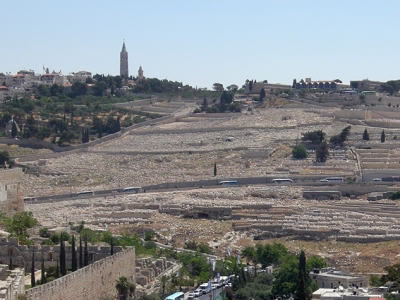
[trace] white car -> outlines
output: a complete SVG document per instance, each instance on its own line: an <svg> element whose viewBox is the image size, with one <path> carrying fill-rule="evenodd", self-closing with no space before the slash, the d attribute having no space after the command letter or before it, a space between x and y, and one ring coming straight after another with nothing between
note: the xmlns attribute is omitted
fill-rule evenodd
<svg viewBox="0 0 400 300"><path fill-rule="evenodd" d="M328 180L326 179L321 179L320 182L328 182Z"/></svg>
<svg viewBox="0 0 400 300"><path fill-rule="evenodd" d="M212 290L214 290L218 288L218 285L216 284L212 284Z"/></svg>
<svg viewBox="0 0 400 300"><path fill-rule="evenodd" d="M203 293L204 292L200 289L195 289L197 290L193 290L195 291L193 292L196 298L197 297L198 297L202 295Z"/></svg>
<svg viewBox="0 0 400 300"><path fill-rule="evenodd" d="M193 293L189 293L187 299L194 299L195 298L195 294Z"/></svg>
<svg viewBox="0 0 400 300"><path fill-rule="evenodd" d="M371 182L380 182L383 180L380 178L374 178L374 180L373 178Z"/></svg>

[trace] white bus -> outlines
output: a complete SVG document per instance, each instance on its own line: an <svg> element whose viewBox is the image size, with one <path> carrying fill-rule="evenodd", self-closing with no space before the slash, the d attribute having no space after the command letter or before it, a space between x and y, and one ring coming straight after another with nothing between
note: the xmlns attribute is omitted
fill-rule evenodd
<svg viewBox="0 0 400 300"><path fill-rule="evenodd" d="M79 192L77 193L77 197L81 196L94 195L94 192L92 191L82 191L84 192Z"/></svg>
<svg viewBox="0 0 400 300"><path fill-rule="evenodd" d="M221 181L220 180L219 185L224 186L232 186L237 185L237 181Z"/></svg>
<svg viewBox="0 0 400 300"><path fill-rule="evenodd" d="M328 177L324 180L326 180L326 182L344 182L344 178L342 177Z"/></svg>
<svg viewBox="0 0 400 300"><path fill-rule="evenodd" d="M138 193L142 192L142 188L140 187L127 187L123 189L123 192Z"/></svg>
<svg viewBox="0 0 400 300"><path fill-rule="evenodd" d="M272 179L272 183L278 183L276 184L285 183L293 183L293 180L291 179Z"/></svg>
<svg viewBox="0 0 400 300"><path fill-rule="evenodd" d="M165 298L165 300L184 300L184 293L180 292L177 292Z"/></svg>
<svg viewBox="0 0 400 300"><path fill-rule="evenodd" d="M23 201L24 199L24 202L28 202L37 201L36 197L24 197Z"/></svg>

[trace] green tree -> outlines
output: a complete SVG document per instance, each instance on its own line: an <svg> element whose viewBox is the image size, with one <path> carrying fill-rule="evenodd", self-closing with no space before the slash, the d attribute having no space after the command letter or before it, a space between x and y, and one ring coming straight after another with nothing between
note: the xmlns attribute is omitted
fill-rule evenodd
<svg viewBox="0 0 400 300"><path fill-rule="evenodd" d="M304 251L301 251L299 259L298 276L298 281L294 299L297 300L307 300L311 299L311 295L310 295L307 284L307 279L308 275L306 271L306 259Z"/></svg>
<svg viewBox="0 0 400 300"><path fill-rule="evenodd" d="M12 129L11 133L12 132L11 134L14 139L17 135L17 126L15 121L13 121L12 124Z"/></svg>
<svg viewBox="0 0 400 300"><path fill-rule="evenodd" d="M51 96L59 96L64 94L64 89L62 85L57 84L53 84L50 88L49 91Z"/></svg>
<svg viewBox="0 0 400 300"><path fill-rule="evenodd" d="M25 245L29 245L33 243L33 242L29 240L29 235L27 231L30 228L32 228L38 225L37 219L33 218L32 212L22 212L14 215L10 218L6 217L3 217L3 221L5 225L6 231L9 232L11 237L18 237L19 243Z"/></svg>
<svg viewBox="0 0 400 300"><path fill-rule="evenodd" d="M57 260L55 276L55 278L59 278L60 277L59 264L59 260Z"/></svg>
<svg viewBox="0 0 400 300"><path fill-rule="evenodd" d="M203 102L201 106L201 111L205 111L207 109L208 105L207 99L208 98L204 97Z"/></svg>
<svg viewBox="0 0 400 300"><path fill-rule="evenodd" d="M307 158L308 154L307 153L306 147L303 145L298 145L293 148L292 153L293 157L297 159L303 159Z"/></svg>
<svg viewBox="0 0 400 300"><path fill-rule="evenodd" d="M213 87L214 90L219 92L224 90L223 85L220 83L215 83L214 82Z"/></svg>
<svg viewBox="0 0 400 300"><path fill-rule="evenodd" d="M381 284L386 284L384 283L391 282L396 283L396 285L399 285L400 283L400 264L395 264L393 265L384 267L385 272L387 272L387 274L383 275L381 278Z"/></svg>
<svg viewBox="0 0 400 300"><path fill-rule="evenodd" d="M103 96L105 91L106 91L108 86L107 85L104 81L97 81L93 87L93 92L95 96Z"/></svg>
<svg viewBox="0 0 400 300"><path fill-rule="evenodd" d="M366 128L365 129L363 135L363 140L368 141L369 141L369 134Z"/></svg>
<svg viewBox="0 0 400 300"><path fill-rule="evenodd" d="M349 136L351 128L351 126L346 126L339 135L332 136L330 140L331 143L338 144L342 146L345 141L346 141L348 136Z"/></svg>
<svg viewBox="0 0 400 300"><path fill-rule="evenodd" d="M75 243L75 237L73 234L72 236L71 246L72 250L72 272L76 271L77 269L77 257Z"/></svg>
<svg viewBox="0 0 400 300"><path fill-rule="evenodd" d="M316 161L319 162L326 162L327 159L329 155L329 151L328 146L325 140L317 147L316 152Z"/></svg>
<svg viewBox="0 0 400 300"><path fill-rule="evenodd" d="M87 87L86 83L78 82L80 81L75 81L72 85L71 89L73 92L75 96L81 96L86 94L87 92Z"/></svg>
<svg viewBox="0 0 400 300"><path fill-rule="evenodd" d="M32 254L31 269L31 287L35 287L36 283L35 278L35 261L34 250L32 250Z"/></svg>
<svg viewBox="0 0 400 300"><path fill-rule="evenodd" d="M0 165L5 165L6 161L8 164L10 161L10 156L8 152L9 151L0 151Z"/></svg>
<svg viewBox="0 0 400 300"><path fill-rule="evenodd" d="M65 247L65 243L63 240L63 232L61 232L60 237L61 240L60 245L60 271L62 276L65 276L66 274L66 258Z"/></svg>
<svg viewBox="0 0 400 300"><path fill-rule="evenodd" d="M85 239L84 242L84 266L88 266L89 264L89 259L88 250L87 239Z"/></svg>
<svg viewBox="0 0 400 300"><path fill-rule="evenodd" d="M215 161L214 166L214 177L217 176L217 165Z"/></svg>
<svg viewBox="0 0 400 300"><path fill-rule="evenodd" d="M153 240L154 236L154 233L149 231L148 230L145 234L144 240L146 241L150 241Z"/></svg>
<svg viewBox="0 0 400 300"><path fill-rule="evenodd" d="M83 266L83 253L82 242L82 238L80 235L79 242L79 268L82 268Z"/></svg>
<svg viewBox="0 0 400 300"><path fill-rule="evenodd" d="M158 279L158 284L161 290L161 298L164 299L166 294L166 289L168 281L169 283L170 278L169 276L163 275Z"/></svg>
<svg viewBox="0 0 400 300"><path fill-rule="evenodd" d="M325 135L327 135L321 130L318 130L310 132L302 133L303 137L301 138L303 142L304 141L311 141L311 143L315 144L319 144L325 139Z"/></svg>
<svg viewBox="0 0 400 300"><path fill-rule="evenodd" d="M381 286L381 281L379 277L380 276L375 275L371 275L370 280L369 278L369 282L370 286L377 287Z"/></svg>
<svg viewBox="0 0 400 300"><path fill-rule="evenodd" d="M118 298L124 300L127 298L128 293L129 285L128 281L126 277L122 276L123 277L119 277L119 278L116 282L116 287L118 294Z"/></svg>
<svg viewBox="0 0 400 300"><path fill-rule="evenodd" d="M386 138L386 134L385 134L384 130L382 130L381 137L381 143L384 143Z"/></svg>

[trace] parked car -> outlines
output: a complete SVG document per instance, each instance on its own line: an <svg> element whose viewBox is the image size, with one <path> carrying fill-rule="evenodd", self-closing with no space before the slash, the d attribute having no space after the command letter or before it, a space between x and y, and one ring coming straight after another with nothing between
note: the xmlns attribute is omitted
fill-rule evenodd
<svg viewBox="0 0 400 300"><path fill-rule="evenodd" d="M195 289L193 293L194 293L195 297L200 297L203 293L204 292L200 289Z"/></svg>
<svg viewBox="0 0 400 300"><path fill-rule="evenodd" d="M195 298L195 294L193 293L189 293L187 299L194 299Z"/></svg>
<svg viewBox="0 0 400 300"><path fill-rule="evenodd" d="M374 180L373 178L371 182L380 182L383 180L380 178L374 178Z"/></svg>

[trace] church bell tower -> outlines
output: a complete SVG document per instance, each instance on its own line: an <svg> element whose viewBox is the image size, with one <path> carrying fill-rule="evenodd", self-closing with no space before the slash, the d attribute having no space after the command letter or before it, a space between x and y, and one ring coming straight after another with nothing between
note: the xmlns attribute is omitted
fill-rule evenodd
<svg viewBox="0 0 400 300"><path fill-rule="evenodd" d="M126 51L125 42L125 40L123 43L122 50L120 53L120 76L123 78L127 80L129 76L128 61L128 52Z"/></svg>

